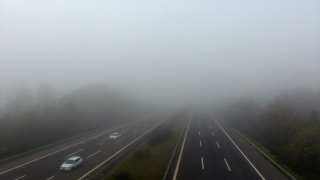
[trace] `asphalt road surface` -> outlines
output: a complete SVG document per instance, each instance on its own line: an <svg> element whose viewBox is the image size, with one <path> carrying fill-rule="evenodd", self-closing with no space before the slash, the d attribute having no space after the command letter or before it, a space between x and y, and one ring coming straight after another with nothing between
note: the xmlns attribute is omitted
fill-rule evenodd
<svg viewBox="0 0 320 180"><path fill-rule="evenodd" d="M185 137L179 156L173 177L173 180L253 180L284 180L288 179L274 167L270 163L242 138L229 126L223 122L216 119L210 113L194 114L190 119Z"/></svg>
<svg viewBox="0 0 320 180"><path fill-rule="evenodd" d="M14 161L4 164L0 166L0 180L69 180L82 179L84 177L98 166L128 146L134 141L148 132L166 120L168 118L164 116L152 116L140 119L108 128L102 129L96 132L86 135L82 137L56 146ZM59 169L64 160L73 156L78 156L82 157L84 161L82 165L69 172L61 172ZM123 134L118 140L110 140L107 138L114 132L119 132Z"/></svg>

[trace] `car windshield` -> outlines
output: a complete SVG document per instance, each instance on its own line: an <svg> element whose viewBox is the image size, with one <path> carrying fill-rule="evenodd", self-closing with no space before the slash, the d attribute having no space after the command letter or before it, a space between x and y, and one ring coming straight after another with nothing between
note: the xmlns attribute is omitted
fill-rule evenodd
<svg viewBox="0 0 320 180"><path fill-rule="evenodd" d="M67 160L63 163L68 164L73 164L74 160Z"/></svg>

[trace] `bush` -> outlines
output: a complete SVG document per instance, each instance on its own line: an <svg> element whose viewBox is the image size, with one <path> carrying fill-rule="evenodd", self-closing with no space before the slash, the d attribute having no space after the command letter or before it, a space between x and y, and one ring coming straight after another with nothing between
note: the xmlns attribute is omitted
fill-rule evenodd
<svg viewBox="0 0 320 180"><path fill-rule="evenodd" d="M149 140L149 144L151 145L155 145L160 143L171 137L172 137L172 129L167 125L161 125L152 132L150 137Z"/></svg>
<svg viewBox="0 0 320 180"><path fill-rule="evenodd" d="M146 151L142 150L138 149L140 150L136 150L133 156L135 160L139 161L148 156L149 152L149 149L145 150Z"/></svg>
<svg viewBox="0 0 320 180"><path fill-rule="evenodd" d="M116 175L115 175L114 179L115 177L115 180L132 180L131 174L128 172L123 171L125 172L121 172Z"/></svg>

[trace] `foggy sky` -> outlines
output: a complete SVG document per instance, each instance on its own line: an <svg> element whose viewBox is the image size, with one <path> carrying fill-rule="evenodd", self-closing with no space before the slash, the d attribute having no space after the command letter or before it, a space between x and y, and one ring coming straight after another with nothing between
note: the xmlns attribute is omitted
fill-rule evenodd
<svg viewBox="0 0 320 180"><path fill-rule="evenodd" d="M0 1L0 101L2 106L7 101L13 88L22 83L35 92L41 83L47 83L54 87L60 95L89 84L107 84L113 87L123 88L133 96L145 101L168 103L208 102L230 97L235 98L246 96L259 96L278 93L289 89L300 88L320 90L320 1L282 1L164 1L56 1Z"/></svg>

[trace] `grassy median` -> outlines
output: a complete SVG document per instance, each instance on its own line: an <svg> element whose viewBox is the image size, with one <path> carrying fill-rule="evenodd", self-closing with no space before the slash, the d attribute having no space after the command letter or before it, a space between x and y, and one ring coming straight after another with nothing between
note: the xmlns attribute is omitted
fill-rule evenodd
<svg viewBox="0 0 320 180"><path fill-rule="evenodd" d="M183 117L179 122L172 130L172 136L163 142L152 145L148 142L145 143L130 156L127 161L122 164L114 174L106 180L118 180L122 179L131 180L162 180L168 165L177 142L185 124L189 117Z"/></svg>

